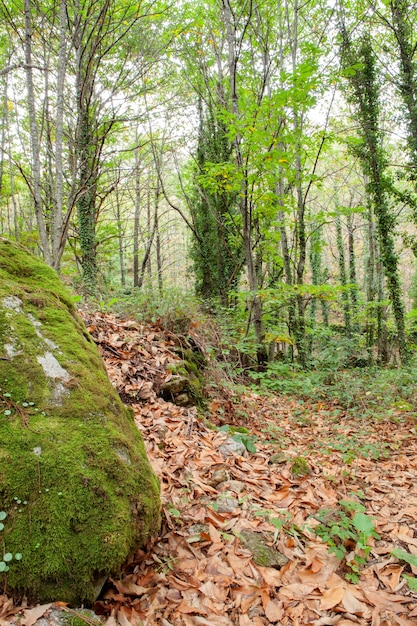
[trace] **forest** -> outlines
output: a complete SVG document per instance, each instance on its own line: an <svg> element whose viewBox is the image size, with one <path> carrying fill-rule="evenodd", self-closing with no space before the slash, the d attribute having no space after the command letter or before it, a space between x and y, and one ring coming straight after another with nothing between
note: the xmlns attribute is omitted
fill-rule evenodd
<svg viewBox="0 0 417 626"><path fill-rule="evenodd" d="M0 234L25 244L68 278L73 287L103 302L162 298L170 292L192 293L230 321L235 344L245 356L243 366L290 363L302 368L323 367L336 360L346 367L408 363L413 351L415 307L417 117L414 6L404 0L378 3L264 2L138 3L121 2L41 3L1 2L1 99Z"/></svg>
<svg viewBox="0 0 417 626"><path fill-rule="evenodd" d="M93 608L111 624L178 626L288 624L404 626L416 618L417 531L415 526L417 326L417 5L409 0L180 0L0 0L0 238L22 244L61 276L101 352L110 378L123 400L134 407L154 470L163 485L164 534L148 559L131 562ZM207 498L222 482L208 482L208 469L225 434L240 445L247 461L230 460L223 483L237 483L250 473L248 502L264 503L254 513L230 487L240 516L235 535L240 541L248 528L269 530L290 564L249 570L246 552L231 553L232 510L207 509ZM159 404L165 376L192 376L191 393L170 410ZM218 588L194 592L202 556L216 572ZM197 366L168 362L176 345L201 354ZM206 524L186 540L191 547L181 551L177 539L193 521ZM212 564L216 545L228 571ZM18 409L0 394L7 415ZM379 506L378 482L388 493ZM141 365L131 343L142 345ZM132 401L132 379L141 408ZM306 500L299 496L297 481L302 481ZM260 608L247 618L246 605ZM282 478L271 478L271 463ZM150 594L135 603L131 595ZM314 529L304 527L310 513ZM198 448L203 438L207 456ZM282 586L283 596L270 591Z"/></svg>

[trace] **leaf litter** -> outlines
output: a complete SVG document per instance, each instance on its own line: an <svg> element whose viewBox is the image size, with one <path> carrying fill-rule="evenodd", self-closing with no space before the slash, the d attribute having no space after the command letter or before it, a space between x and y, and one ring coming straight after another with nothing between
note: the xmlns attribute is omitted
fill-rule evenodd
<svg viewBox="0 0 417 626"><path fill-rule="evenodd" d="M162 384L172 375L166 365L180 360L184 340L156 324L148 325L106 314L87 314L85 321L105 361L109 377L124 401L132 405L136 423L143 436L150 461L160 480L163 520L160 535L129 558L119 579L109 579L93 608L108 626L259 626L278 624L285 626L353 626L367 624L382 626L417 624L417 592L410 589L403 575L417 576L412 556L407 564L391 554L398 547L417 557L417 446L415 424L409 415L396 420L345 415L340 407L322 402L313 404L284 397L259 395L247 388L243 395L210 391L204 418L195 407L179 407L159 397ZM324 511L330 518L341 500L361 502L381 539L371 541L370 552L356 585L345 579L346 567L313 532ZM231 434L216 428L227 424L246 427L256 450L224 455L219 450ZM0 597L0 624L15 613L34 609L15 606L5 594ZM302 475L293 474L294 460L304 459L310 470ZM260 538L261 551L254 547L247 538ZM277 558L263 562L267 550Z"/></svg>

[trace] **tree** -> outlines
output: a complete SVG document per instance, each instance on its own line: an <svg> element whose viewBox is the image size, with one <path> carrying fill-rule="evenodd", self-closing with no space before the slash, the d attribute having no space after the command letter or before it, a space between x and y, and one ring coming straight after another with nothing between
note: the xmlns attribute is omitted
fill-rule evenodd
<svg viewBox="0 0 417 626"><path fill-rule="evenodd" d="M379 126L379 92L376 71L376 60L369 34L364 33L354 47L343 22L341 28L343 66L351 89L350 97L358 116L361 143L356 149L361 161L364 172L368 180L367 189L377 221L379 246L396 324L400 354L403 361L407 361L408 355L405 333L404 307L398 268L398 258L395 251L394 234L395 220L389 208L388 195L389 184L386 172L387 162L381 143L381 132Z"/></svg>
<svg viewBox="0 0 417 626"><path fill-rule="evenodd" d="M31 157L30 172L21 167L33 198L42 250L48 263L58 269L66 241L71 216L76 206L78 218L78 231L84 280L88 291L94 291L97 280L96 241L96 222L101 205L113 188L105 174L109 151L118 150L117 133L130 122L132 111L129 104L140 95L140 80L155 61L158 42L152 35L152 25L159 17L160 9L152 2L138 6L112 0L99 4L92 0L78 0L40 5L29 0L23 0L24 20L20 18L20 0L3 0L0 6L2 16L11 29L24 43L22 60L3 69L16 72L23 66L26 75L27 103L30 131ZM140 46L132 47L132 41L140 41ZM148 33L141 23L147 20Z"/></svg>

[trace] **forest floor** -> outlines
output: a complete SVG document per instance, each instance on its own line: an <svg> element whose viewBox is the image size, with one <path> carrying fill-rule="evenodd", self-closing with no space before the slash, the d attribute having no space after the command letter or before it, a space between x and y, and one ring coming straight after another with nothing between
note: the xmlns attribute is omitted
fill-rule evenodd
<svg viewBox="0 0 417 626"><path fill-rule="evenodd" d="M258 394L248 388L211 388L203 418L195 407L182 408L158 397L161 384L172 375L166 366L178 360L178 337L155 325L146 325L104 314L87 315L86 322L104 358L110 378L124 400L129 398L151 462L162 486L163 520L161 533L148 548L133 555L119 580L109 580L93 610L110 626L203 626L326 625L351 626L365 624L380 626L417 624L417 590L413 590L417 568L417 445L415 417L400 414L384 419L344 413L335 405L324 402L312 403L281 396ZM222 445L237 439L246 446L235 452ZM316 532L320 530L328 544L333 542L339 554L332 553ZM24 623L34 623L27 609Z"/></svg>

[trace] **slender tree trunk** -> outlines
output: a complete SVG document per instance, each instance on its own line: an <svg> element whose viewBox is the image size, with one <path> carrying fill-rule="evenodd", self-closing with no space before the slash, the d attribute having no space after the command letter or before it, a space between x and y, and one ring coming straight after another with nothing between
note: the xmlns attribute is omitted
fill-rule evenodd
<svg viewBox="0 0 417 626"><path fill-rule="evenodd" d="M389 4L392 18L392 28L394 32L394 45L399 52L400 70L400 80L398 84L399 90L405 106L408 125L408 131L407 140L409 151L410 159L415 169L417 166L417 75L416 52L416 43L413 39L412 34L412 27L415 14L415 6L407 0L392 0ZM415 185L417 185L417 173L414 171L412 175Z"/></svg>
<svg viewBox="0 0 417 626"><path fill-rule="evenodd" d="M341 287L345 288L342 293L343 311L344 315L345 331L347 337L351 337L351 315L348 292L346 290L347 281L346 276L345 254L342 231L342 226L340 217L338 214L335 219L336 231L336 237L338 253L339 274Z"/></svg>
<svg viewBox="0 0 417 626"><path fill-rule="evenodd" d="M30 0L24 0L25 36L25 65L27 89L27 97L29 118L31 149L32 185L32 192L35 212L44 258L49 265L53 265L43 211L41 189L41 169L40 156L39 133L36 115L35 97L33 75L32 50L32 21Z"/></svg>
<svg viewBox="0 0 417 626"><path fill-rule="evenodd" d="M355 255L354 234L354 230L353 217L351 213L348 213L347 218L348 240L349 264L349 282L353 285L350 292L352 307L352 312L354 319L353 330L359 331L359 324L357 319L358 313L358 298L357 279Z"/></svg>
<svg viewBox="0 0 417 626"><path fill-rule="evenodd" d="M368 243L367 285L367 308L366 331L366 344L368 356L368 365L372 365L374 361L375 329L375 317L376 313L375 308L375 246L376 238L372 207L368 201L367 221Z"/></svg>
<svg viewBox="0 0 417 626"><path fill-rule="evenodd" d="M251 299L249 305L249 315L254 328L257 345L257 359L259 367L263 367L268 358L264 340L264 334L262 318L263 314L262 300L258 292L258 283L253 248L253 230L252 208L249 197L248 180L248 174L243 157L241 143L241 137L238 132L233 140L236 163L242 178L242 182L239 197L239 204L242 221L242 231L243 247L245 256L249 287L251 294ZM237 88L238 62L235 20L228 0L222 0L223 14L223 19L226 31L229 77L231 104L231 111L235 119L239 120L239 98Z"/></svg>
<svg viewBox="0 0 417 626"><path fill-rule="evenodd" d="M297 211L296 218L296 245L298 253L298 257L296 265L296 285L301 286L304 281L304 275L307 251L307 245L305 217L305 208L306 198L303 191L302 180L301 144L298 138L295 148L295 166L296 188ZM307 350L305 316L305 304L303 296L299 293L296 297L295 333L294 333L298 356L298 360L303 367L306 367L308 358ZM294 0L294 4L293 8L294 14L292 29L292 69L295 76L297 68L298 40L298 17L299 7L298 0ZM302 133L303 123L303 113L299 111L296 102L293 109L293 125L295 136L300 137Z"/></svg>
<svg viewBox="0 0 417 626"><path fill-rule="evenodd" d="M124 256L124 235L122 222L121 215L120 200L119 191L117 185L115 187L115 197L116 215L116 219L118 235L118 245L119 259L120 275L121 285L125 287L126 281L125 263Z"/></svg>
<svg viewBox="0 0 417 626"><path fill-rule="evenodd" d="M64 194L63 142L64 104L64 91L67 61L67 29L66 0L60 0L60 31L58 57L56 107L55 151L55 210L52 221L51 228L52 249L53 263L55 269L59 269L60 262L64 249L67 237L69 222L68 218L64 224L63 216L64 206L63 198Z"/></svg>
<svg viewBox="0 0 417 626"><path fill-rule="evenodd" d="M157 179L157 183L155 195L155 240L156 252L157 272L157 276L159 293L162 295L163 291L163 278L162 257L161 244L159 224L159 201L161 192L160 188L159 179Z"/></svg>
<svg viewBox="0 0 417 626"><path fill-rule="evenodd" d="M4 87L2 103L2 111L0 149L0 198L3 194L4 167L6 141L7 137L8 119L8 102L7 91L8 85L7 74L4 78Z"/></svg>
<svg viewBox="0 0 417 626"><path fill-rule="evenodd" d="M134 218L133 241L133 285L135 288L139 286L139 236L140 220L141 198L140 173L139 148L135 148L135 174L134 178L135 182L135 201ZM136 144L138 141L138 136L136 132Z"/></svg>
<svg viewBox="0 0 417 626"><path fill-rule="evenodd" d="M154 208L154 217L152 229L149 234L149 238L146 246L144 258L143 258L139 275L138 288L142 288L146 269L149 263L151 251L156 231L157 225L157 221L156 217L157 211L157 205Z"/></svg>
<svg viewBox="0 0 417 626"><path fill-rule="evenodd" d="M154 236L156 231L154 230L155 224L155 220L152 221L151 206L151 175L149 171L148 178L148 184L146 205L147 209L147 232L149 247L148 249L148 244L145 249L145 265L142 267L147 268L148 273L149 285L153 288L152 273L152 259L150 254Z"/></svg>
<svg viewBox="0 0 417 626"><path fill-rule="evenodd" d="M388 346L388 339L386 319L387 317L387 308L384 302L384 270L379 247L377 244L376 251L376 267L377 289L377 298L378 302L377 311L377 335L378 357L378 361L382 364L387 364L389 359Z"/></svg>

